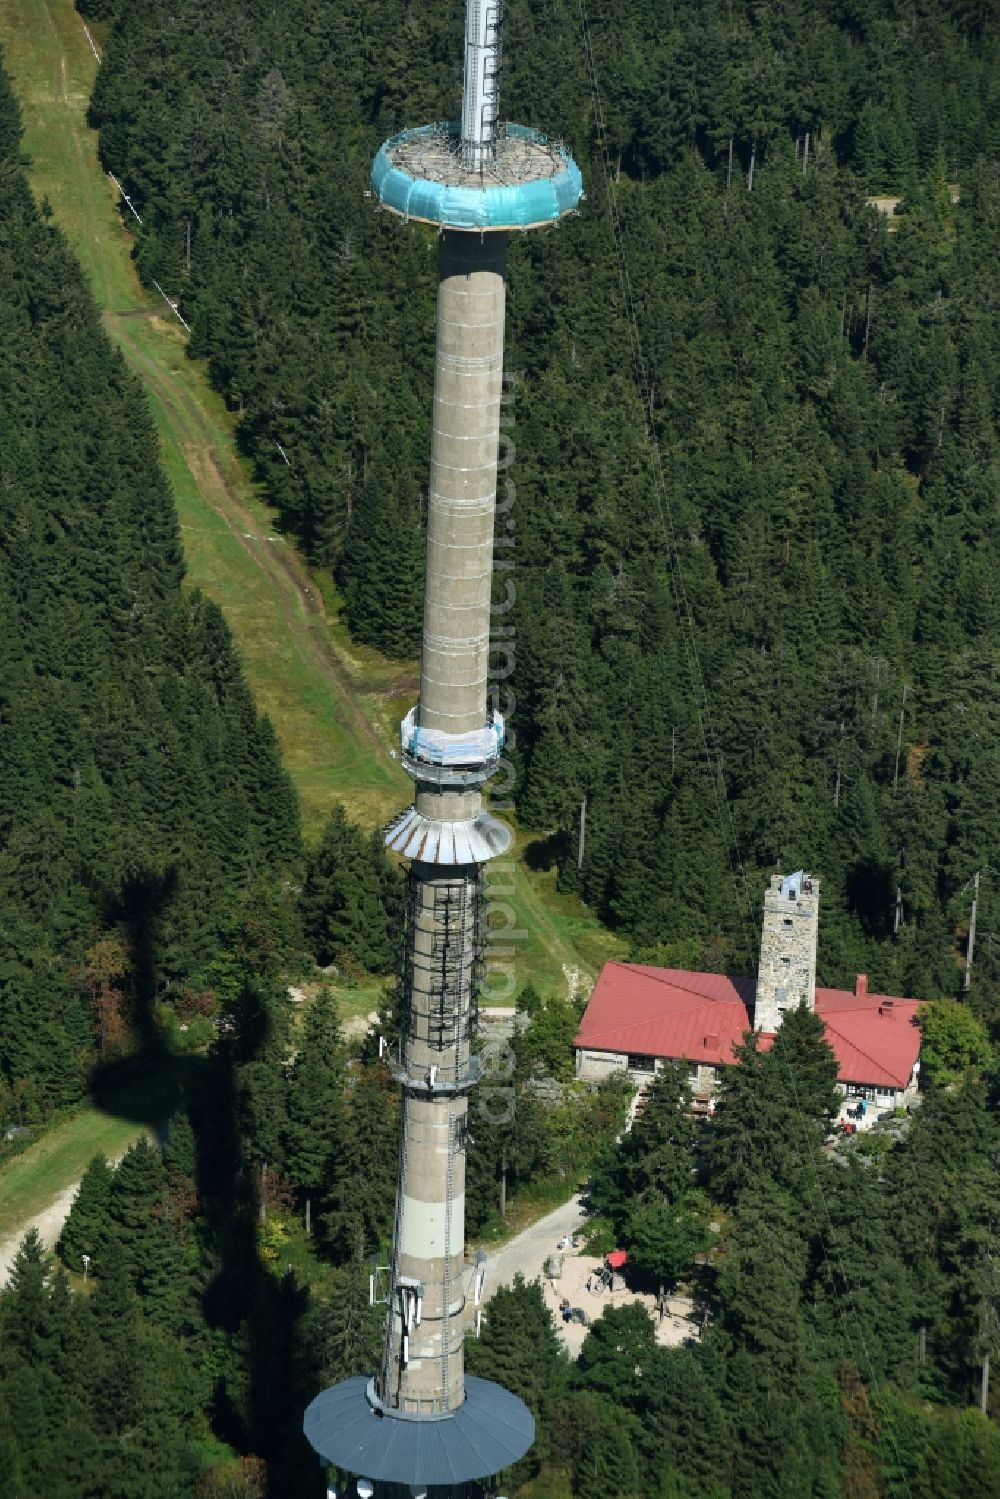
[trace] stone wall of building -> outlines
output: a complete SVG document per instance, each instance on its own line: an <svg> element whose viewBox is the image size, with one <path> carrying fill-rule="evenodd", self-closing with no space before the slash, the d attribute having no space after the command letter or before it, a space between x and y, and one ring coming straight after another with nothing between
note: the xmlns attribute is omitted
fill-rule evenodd
<svg viewBox="0 0 1000 1499"><path fill-rule="evenodd" d="M770 1034L777 1031L787 1010L796 1008L804 1002L810 1010L815 1008L815 983L819 906L819 881L805 874L790 876L773 875L765 899L754 1020L755 1028Z"/></svg>
<svg viewBox="0 0 1000 1499"><path fill-rule="evenodd" d="M578 1048L576 1052L576 1076L583 1081L599 1082L615 1070L627 1070L627 1057L622 1053L607 1052Z"/></svg>
<svg viewBox="0 0 1000 1499"><path fill-rule="evenodd" d="M693 1094L703 1094L714 1097L718 1090L719 1082L719 1070L711 1064L699 1064L691 1063L689 1073L689 1083Z"/></svg>

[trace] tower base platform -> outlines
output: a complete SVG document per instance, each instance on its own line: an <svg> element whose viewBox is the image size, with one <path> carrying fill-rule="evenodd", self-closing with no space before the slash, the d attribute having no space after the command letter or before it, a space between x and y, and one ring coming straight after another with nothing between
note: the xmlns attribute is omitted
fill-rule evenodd
<svg viewBox="0 0 1000 1499"><path fill-rule="evenodd" d="M321 1458L338 1469L383 1484L408 1485L418 1490L475 1482L500 1472L523 1456L534 1440L535 1421L521 1400L495 1383L471 1376L466 1377L466 1400L454 1413L433 1418L402 1417L386 1413L372 1403L371 1380L361 1375L325 1390L313 1400L305 1412L304 1433Z"/></svg>

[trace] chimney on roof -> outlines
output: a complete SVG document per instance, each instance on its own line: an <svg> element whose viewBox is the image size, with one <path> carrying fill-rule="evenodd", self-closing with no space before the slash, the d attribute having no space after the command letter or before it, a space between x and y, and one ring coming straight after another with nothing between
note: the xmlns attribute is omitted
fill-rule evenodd
<svg viewBox="0 0 1000 1499"><path fill-rule="evenodd" d="M856 978L855 993L856 998L864 1000L868 998L868 978L866 974L858 974Z"/></svg>
<svg viewBox="0 0 1000 1499"><path fill-rule="evenodd" d="M889 1020L894 1020L894 1005L892 999L886 999L878 1006L878 1013L879 1017Z"/></svg>
<svg viewBox="0 0 1000 1499"><path fill-rule="evenodd" d="M765 895L761 943L753 1022L757 1030L772 1034L779 1029L786 1011L804 1003L809 1010L815 1009L815 983L820 881L802 870L788 876L773 875Z"/></svg>
<svg viewBox="0 0 1000 1499"><path fill-rule="evenodd" d="M717 1047L719 1043L719 1039L718 1034L712 1033L704 1035L703 1042L703 1047L706 1049Z"/></svg>

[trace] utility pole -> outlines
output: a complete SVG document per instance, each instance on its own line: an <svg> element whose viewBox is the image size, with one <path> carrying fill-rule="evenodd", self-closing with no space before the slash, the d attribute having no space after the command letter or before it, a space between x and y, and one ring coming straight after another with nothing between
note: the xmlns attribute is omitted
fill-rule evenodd
<svg viewBox="0 0 1000 1499"><path fill-rule="evenodd" d="M845 729L845 722L842 720L840 724L840 737L838 745L837 763L835 784L833 802L834 809L838 809L841 784L841 753Z"/></svg>
<svg viewBox="0 0 1000 1499"><path fill-rule="evenodd" d="M873 697L872 712L872 717L873 725L877 724L878 714L880 682L881 671L884 661L880 656L875 658L875 688Z"/></svg>
<svg viewBox="0 0 1000 1499"><path fill-rule="evenodd" d="M908 691L908 688L904 683L901 709L900 710L895 761L894 778L893 784L895 789L898 782L899 769L904 721L906 700Z"/></svg>
<svg viewBox="0 0 1000 1499"><path fill-rule="evenodd" d="M975 941L979 888L981 871L977 870L973 878L973 896L970 917L963 988L966 993L970 986Z"/></svg>
<svg viewBox="0 0 1000 1499"><path fill-rule="evenodd" d="M587 799L585 794L581 803L579 825L578 844L577 867L578 871L582 869L584 855L586 824L586 815Z"/></svg>
<svg viewBox="0 0 1000 1499"><path fill-rule="evenodd" d="M186 228L186 270L188 275L190 275L191 267L191 218L185 220Z"/></svg>

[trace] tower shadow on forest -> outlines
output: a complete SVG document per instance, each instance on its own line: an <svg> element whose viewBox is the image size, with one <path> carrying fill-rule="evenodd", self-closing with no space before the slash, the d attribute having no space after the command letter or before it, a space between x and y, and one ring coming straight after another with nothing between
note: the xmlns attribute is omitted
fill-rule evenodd
<svg viewBox="0 0 1000 1499"><path fill-rule="evenodd" d="M170 1051L155 1018L160 962L158 935L163 914L177 895L178 881L175 869L164 872L144 871L125 882L119 889L106 895L102 909L102 926L122 933L128 952L128 971L131 976L130 1021L139 1045L130 1055L99 1062L89 1077L88 1090L95 1104L107 1114L149 1126L160 1134L204 1066L205 1058L197 1053L175 1054Z"/></svg>
<svg viewBox="0 0 1000 1499"><path fill-rule="evenodd" d="M176 869L172 867L163 872L144 870L126 880L115 890L105 892L101 905L101 924L105 930L122 933L128 953L128 970L131 980L131 1021L140 1043L139 1052L154 1056L163 1054L165 1048L154 1015L161 962L158 948L160 927L165 913L177 896L179 881Z"/></svg>
<svg viewBox="0 0 1000 1499"><path fill-rule="evenodd" d="M301 1433L302 1412L318 1378L302 1355L299 1328L310 1294L289 1275L279 1279L262 1261L258 1230L259 1182L242 1159L240 1069L261 1063L270 1041L266 985L245 984L234 1023L222 1025L207 1051L175 1054L167 1044L155 1008L163 996L163 918L179 891L176 870L163 872L143 871L104 899L102 913L104 926L124 935L133 987L131 1019L140 1047L130 1056L100 1064L89 1078L92 1100L106 1113L152 1127L163 1144L170 1118L181 1108L191 1121L195 1150L195 1183L202 1222L200 1311L211 1336L218 1335L212 1357L218 1368L208 1408L213 1432L242 1456L264 1458L268 1465L268 1499L321 1499L324 1473Z"/></svg>
<svg viewBox="0 0 1000 1499"><path fill-rule="evenodd" d="M239 1029L221 1037L209 1053L185 1102L195 1138L197 1191L210 1242L208 1275L201 1296L202 1313L210 1330L223 1334L229 1353L215 1380L209 1411L214 1433L242 1455L263 1458L268 1464L267 1499L310 1499L324 1492L323 1474L302 1433L302 1413L314 1378L303 1355L301 1322L309 1304L309 1291L288 1270L280 1279L262 1260L259 1174L245 1161L241 1143L244 1101L241 1097L241 1070L266 1065L261 1059L270 1038L266 1000L248 987L239 1006Z"/></svg>
<svg viewBox="0 0 1000 1499"><path fill-rule="evenodd" d="M559 830L533 840L524 847L524 861L528 868L534 872L544 872L554 868L561 869L569 858L574 845L573 836L565 830Z"/></svg>

